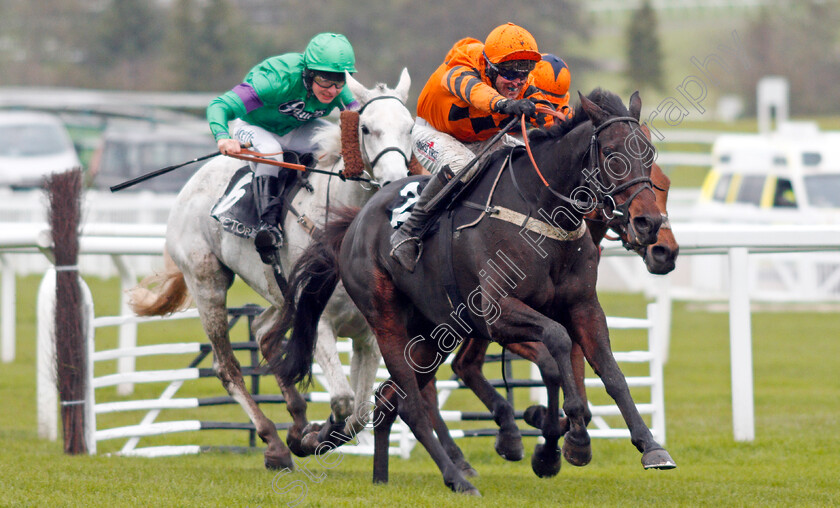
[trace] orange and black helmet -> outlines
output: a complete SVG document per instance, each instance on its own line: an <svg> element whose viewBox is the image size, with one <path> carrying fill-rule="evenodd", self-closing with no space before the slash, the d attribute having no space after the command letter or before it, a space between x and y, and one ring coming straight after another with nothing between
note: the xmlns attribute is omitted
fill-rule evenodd
<svg viewBox="0 0 840 508"><path fill-rule="evenodd" d="M564 98L568 101L568 92L570 85L570 72L568 67L562 59L552 54L544 54L532 72L535 86L552 100L556 104L559 100Z"/></svg>
<svg viewBox="0 0 840 508"><path fill-rule="evenodd" d="M497 64L512 60L530 60L536 62L541 59L536 40L527 30L512 23L507 23L492 30L485 40L484 51L486 57L490 63Z"/></svg>

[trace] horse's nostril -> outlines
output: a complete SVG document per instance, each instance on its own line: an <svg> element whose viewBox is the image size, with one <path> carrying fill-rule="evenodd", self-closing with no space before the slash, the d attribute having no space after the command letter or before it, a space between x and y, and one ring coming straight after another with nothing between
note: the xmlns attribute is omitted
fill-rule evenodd
<svg viewBox="0 0 840 508"><path fill-rule="evenodd" d="M638 217L633 219L633 225L635 229L638 233L643 235L648 233L653 227L652 221L645 217Z"/></svg>
<svg viewBox="0 0 840 508"><path fill-rule="evenodd" d="M383 187L386 186L392 182L389 180L385 181L384 181L382 185Z"/></svg>
<svg viewBox="0 0 840 508"><path fill-rule="evenodd" d="M655 245L651 247L651 255L653 259L659 262L663 262L663 261L667 260L670 254L670 249L659 245Z"/></svg>

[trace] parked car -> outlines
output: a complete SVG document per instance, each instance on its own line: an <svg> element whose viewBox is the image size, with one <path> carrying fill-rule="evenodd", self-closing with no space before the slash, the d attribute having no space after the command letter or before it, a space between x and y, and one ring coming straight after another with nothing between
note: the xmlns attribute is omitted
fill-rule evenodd
<svg viewBox="0 0 840 508"><path fill-rule="evenodd" d="M0 186L8 186L14 188L28 188L41 186L44 177L50 174L64 171L81 166L77 152L66 128L59 118L48 113L23 111L0 111L0 152Z"/></svg>
<svg viewBox="0 0 840 508"><path fill-rule="evenodd" d="M185 162L216 151L216 144L206 125L186 127L167 126L108 129L103 135L100 146L91 163L90 176L92 188L107 190L112 186L165 167ZM190 164L180 168L137 184L120 192L146 190L163 193L177 193L204 161Z"/></svg>
<svg viewBox="0 0 840 508"><path fill-rule="evenodd" d="M721 135L712 146L713 165L704 182L694 214L697 220L719 220L737 222L782 223L840 223L840 132L820 132L814 124L791 123L770 134L741 134Z"/></svg>

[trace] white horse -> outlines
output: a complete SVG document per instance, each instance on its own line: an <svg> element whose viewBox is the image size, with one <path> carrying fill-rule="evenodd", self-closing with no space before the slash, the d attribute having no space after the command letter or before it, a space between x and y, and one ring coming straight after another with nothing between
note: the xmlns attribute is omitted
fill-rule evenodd
<svg viewBox="0 0 840 508"><path fill-rule="evenodd" d="M214 350L214 369L228 393L243 407L267 447L264 457L267 468L294 468L289 451L279 438L275 426L262 412L245 387L239 364L232 351L228 331L226 296L235 274L271 304L255 321L256 334L263 356L268 360L275 352L261 340L269 325L278 318L284 300L272 267L261 262L252 240L239 237L225 231L210 214L234 174L245 163L228 157L217 157L206 164L188 181L178 196L168 220L166 239L167 268L165 272L143 282L134 289L133 308L138 315L163 315L185 307L191 294L199 311L201 322ZM308 180L315 192L302 189L292 201L294 209L319 224L323 223L327 205L362 206L379 186L407 176L408 159L411 154L410 133L414 120L405 105L410 84L409 72L405 68L395 89L391 89L382 83L369 90L348 75L347 84L362 107L359 111L358 138L362 161L373 185L344 181L335 176L313 173ZM315 357L327 380L334 421L344 422L348 416L366 414L360 405L370 400L380 357L376 342L360 313L342 289L334 294L318 326L318 343ZM294 454L305 455L313 451L299 448L307 424L305 401L293 386L285 386L276 375L294 423L286 438ZM340 128L332 124L315 134L320 148L317 170L342 171ZM280 253L282 267L291 267L311 239L309 234L293 214L288 212L284 224L285 244ZM353 349L350 383L344 375L336 348L336 336L352 338ZM357 428L366 422L353 422Z"/></svg>

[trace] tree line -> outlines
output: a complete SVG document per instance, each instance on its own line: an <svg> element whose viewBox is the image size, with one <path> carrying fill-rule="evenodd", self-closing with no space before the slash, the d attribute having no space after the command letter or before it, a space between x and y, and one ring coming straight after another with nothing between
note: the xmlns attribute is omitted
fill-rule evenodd
<svg viewBox="0 0 840 508"><path fill-rule="evenodd" d="M223 92L239 82L252 65L271 55L301 50L314 34L328 30L346 34L355 47L361 82L395 82L402 68L409 67L413 80L413 97L455 41L467 35L481 39L497 24L509 20L530 29L543 51L559 54L573 69L573 81L600 65L591 55L571 54L563 50L570 39L587 40L595 23L581 8L581 2L570 0L458 0L415 2L407 0L370 0L348 1L307 0L0 0L0 86L53 86L152 91ZM776 5L754 10L740 34L752 66L737 72L721 90L736 93L753 109L756 80L767 74L784 75L791 81L793 115L840 112L840 87L835 86L840 73L840 6L833 2L780 0ZM630 89L663 91L665 47L660 43L657 15L646 0L626 23L623 47L615 48L615 54L624 56L624 70L618 78Z"/></svg>

